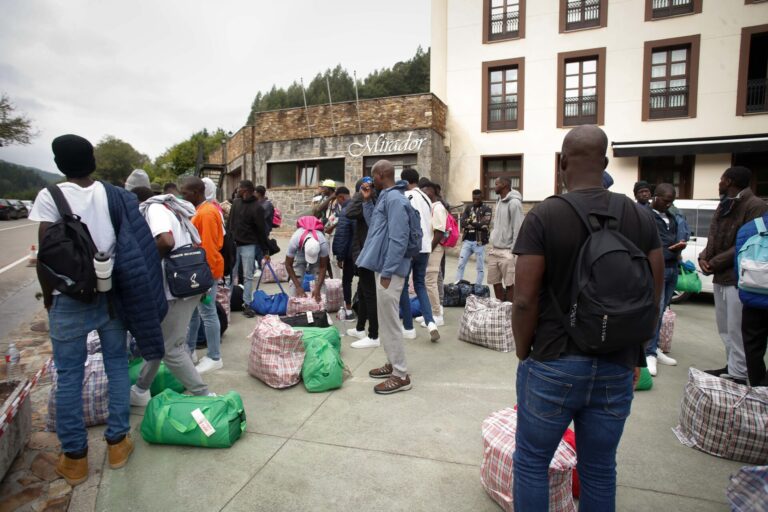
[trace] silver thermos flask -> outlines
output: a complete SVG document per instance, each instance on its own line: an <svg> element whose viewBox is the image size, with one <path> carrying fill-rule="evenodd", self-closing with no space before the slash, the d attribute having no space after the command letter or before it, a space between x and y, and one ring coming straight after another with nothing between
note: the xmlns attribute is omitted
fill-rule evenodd
<svg viewBox="0 0 768 512"><path fill-rule="evenodd" d="M112 281L113 259L107 254L99 251L94 257L94 267L97 279L97 291L102 293L110 291L112 287Z"/></svg>

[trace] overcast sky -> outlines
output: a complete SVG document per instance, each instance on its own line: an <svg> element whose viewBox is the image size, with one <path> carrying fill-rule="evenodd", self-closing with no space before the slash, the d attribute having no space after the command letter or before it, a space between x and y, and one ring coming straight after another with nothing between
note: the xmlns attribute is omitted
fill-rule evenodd
<svg viewBox="0 0 768 512"><path fill-rule="evenodd" d="M430 25L430 0L306 0L286 1L264 0L90 0L1 0L0 35L0 90L7 93L19 111L28 114L39 134L30 145L0 148L0 159L55 172L49 142L62 133L77 133L95 144L108 133L124 140L153 159L165 149L203 128L237 131L245 122L254 96L275 84L285 86L303 76L306 84L316 73L339 63L362 78L372 71L411 57L418 46L429 47Z"/></svg>

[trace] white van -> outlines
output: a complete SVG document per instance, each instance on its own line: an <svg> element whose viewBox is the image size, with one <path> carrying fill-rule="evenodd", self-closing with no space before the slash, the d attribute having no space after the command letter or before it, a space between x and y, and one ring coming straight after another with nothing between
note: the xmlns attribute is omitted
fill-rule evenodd
<svg viewBox="0 0 768 512"><path fill-rule="evenodd" d="M685 218L691 230L691 236L686 247L682 253L682 260L694 262L702 283L702 293L713 293L713 275L706 276L702 274L698 262L698 255L706 248L709 228L719 201L715 200L686 200L680 199L673 203ZM671 302L677 304L687 300L693 294L689 293L675 292Z"/></svg>

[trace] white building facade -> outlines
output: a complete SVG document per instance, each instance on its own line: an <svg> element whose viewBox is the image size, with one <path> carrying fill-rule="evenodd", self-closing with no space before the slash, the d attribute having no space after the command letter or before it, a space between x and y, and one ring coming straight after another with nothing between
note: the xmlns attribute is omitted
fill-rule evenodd
<svg viewBox="0 0 768 512"><path fill-rule="evenodd" d="M538 202L561 190L557 171L560 146L570 126L595 123L604 129L611 142L608 170L616 181L612 190L631 195L634 182L643 179L652 183L673 182L680 198L715 199L719 177L731 165L745 165L753 169L753 188L761 197L768 197L768 2L755 0L432 0L431 91L448 105L446 144L450 152L448 198L451 203L468 200L471 189L482 188L488 200L494 199L493 182L498 175L509 175L527 202Z"/></svg>

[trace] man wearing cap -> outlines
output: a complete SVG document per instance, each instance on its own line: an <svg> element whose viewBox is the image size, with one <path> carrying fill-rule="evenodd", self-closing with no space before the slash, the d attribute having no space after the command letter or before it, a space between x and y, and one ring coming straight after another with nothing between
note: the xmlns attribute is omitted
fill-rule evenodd
<svg viewBox="0 0 768 512"><path fill-rule="evenodd" d="M304 298L303 282L304 274L314 274L316 278L316 284L312 295L318 303L321 299L321 290L330 260L329 245L325 236L320 230L309 230L299 227L291 237L286 252L285 266L289 277L289 291L291 295Z"/></svg>
<svg viewBox="0 0 768 512"><path fill-rule="evenodd" d="M652 192L650 184L647 182L642 180L635 183L633 188L633 192L636 200L638 204L644 206L648 206L652 196Z"/></svg>
<svg viewBox="0 0 768 512"><path fill-rule="evenodd" d="M38 273L45 307L48 311L54 362L57 368L58 384L56 395L56 432L61 444L61 453L55 471L74 487L88 478L88 434L85 429L82 398L84 368L87 360L86 339L89 331L98 330L105 368L108 379L109 416L104 434L108 447L109 466L114 469L124 466L133 450L133 443L130 436L130 382L125 347L127 327L136 338L143 356L149 361L163 357L163 339L160 323L168 308L163 291L161 263L150 229L139 212L135 196L127 191L92 179L91 175L95 169L93 145L82 137L70 134L58 137L51 142L56 164L68 179L57 185L73 213L86 225L96 249L110 256L113 263L111 292L98 294L93 302L86 303L55 290L46 270L39 264ZM49 190L43 189L38 194L29 216L30 220L39 221L39 241L44 240L47 230L62 217ZM112 225L112 216L120 220L120 225Z"/></svg>

